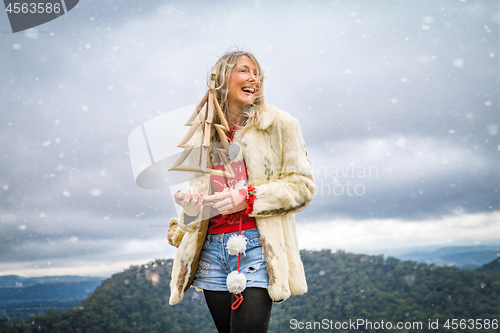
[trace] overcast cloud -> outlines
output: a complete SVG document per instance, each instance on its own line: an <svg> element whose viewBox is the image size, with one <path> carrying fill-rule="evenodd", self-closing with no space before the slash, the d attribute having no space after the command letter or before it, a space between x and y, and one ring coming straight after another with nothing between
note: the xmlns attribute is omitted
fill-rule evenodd
<svg viewBox="0 0 500 333"><path fill-rule="evenodd" d="M173 257L175 250L166 243L167 222L175 213L168 191L142 189L135 185L128 155L127 138L132 129L161 114L199 101L206 90L206 76L218 57L231 46L254 52L265 69L265 100L299 119L316 175L317 194L311 206L297 215L300 248L326 248L373 252L391 247L474 244L500 241L498 135L499 113L499 1L285 1L281 2L165 1L81 1L77 7L60 18L26 32L11 34L6 13L0 14L0 120L0 275L110 274L136 263L162 257Z"/></svg>

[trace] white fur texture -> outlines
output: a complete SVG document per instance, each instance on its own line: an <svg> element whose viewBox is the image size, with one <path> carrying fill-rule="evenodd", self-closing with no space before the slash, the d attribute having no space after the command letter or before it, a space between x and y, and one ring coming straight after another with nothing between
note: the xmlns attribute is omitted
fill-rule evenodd
<svg viewBox="0 0 500 333"><path fill-rule="evenodd" d="M234 294L241 293L246 287L246 278L244 274L240 273L237 271L232 271L227 277L226 282L229 292Z"/></svg>
<svg viewBox="0 0 500 333"><path fill-rule="evenodd" d="M237 255L240 253L245 253L247 241L246 243L246 237L242 235L232 235L228 240L227 245L227 249L229 254L233 255Z"/></svg>

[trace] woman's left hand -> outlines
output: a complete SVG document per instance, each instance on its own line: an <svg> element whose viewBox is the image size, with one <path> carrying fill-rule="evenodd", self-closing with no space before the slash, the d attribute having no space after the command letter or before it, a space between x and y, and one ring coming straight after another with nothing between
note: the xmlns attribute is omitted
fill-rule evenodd
<svg viewBox="0 0 500 333"><path fill-rule="evenodd" d="M239 190L233 189L217 193L210 196L206 197L206 200L213 200L218 201L211 206L219 210L222 215L226 215L238 212L247 209L246 193L244 196Z"/></svg>

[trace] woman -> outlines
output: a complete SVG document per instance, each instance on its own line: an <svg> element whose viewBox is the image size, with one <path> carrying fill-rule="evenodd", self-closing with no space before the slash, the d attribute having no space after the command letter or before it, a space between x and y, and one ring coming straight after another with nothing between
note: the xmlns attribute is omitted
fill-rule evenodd
<svg viewBox="0 0 500 333"><path fill-rule="evenodd" d="M219 332L266 332L269 324L272 302L284 301L292 294L303 294L308 290L298 248L294 217L294 213L303 210L312 200L314 193L314 182L309 159L297 120L288 114L264 103L262 69L253 55L247 52L236 51L224 54L216 64L216 97L231 127L228 137L232 143L229 149L229 158L236 175L235 180L206 175L197 175L190 183L190 189L182 201L176 193L176 203L182 206L183 212L180 217L170 219L169 242L179 248L175 260L172 273L170 304L177 304L191 285L202 289L212 317ZM235 270L245 275L247 288L242 292L243 302L233 311L236 297L229 292L226 283L227 274ZM227 243L230 237L241 233L246 239L246 246L239 262L237 256L228 254ZM214 169L223 168L215 154L210 154ZM210 141L215 143L221 140L215 130ZM202 135L201 130L192 138L194 143ZM213 123L221 123L216 114ZM208 201L216 202L208 206L202 206Z"/></svg>

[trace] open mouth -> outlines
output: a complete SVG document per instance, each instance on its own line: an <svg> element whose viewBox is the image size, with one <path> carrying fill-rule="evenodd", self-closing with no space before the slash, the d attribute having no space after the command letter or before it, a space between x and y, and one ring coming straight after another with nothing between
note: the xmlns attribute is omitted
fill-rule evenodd
<svg viewBox="0 0 500 333"><path fill-rule="evenodd" d="M256 90L254 87L244 87L243 86L242 91L250 94L254 94Z"/></svg>

